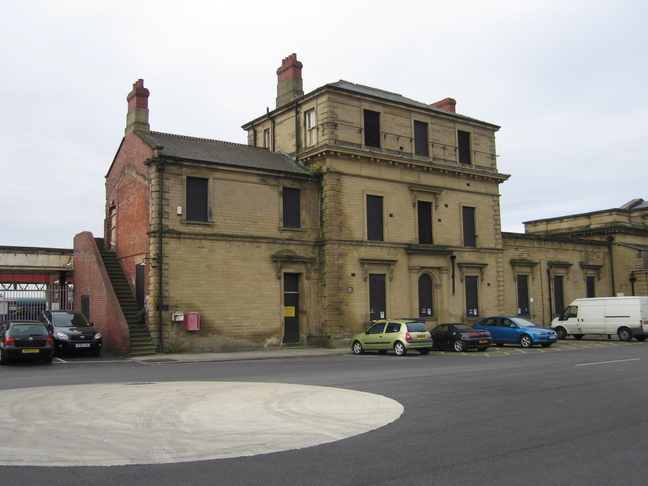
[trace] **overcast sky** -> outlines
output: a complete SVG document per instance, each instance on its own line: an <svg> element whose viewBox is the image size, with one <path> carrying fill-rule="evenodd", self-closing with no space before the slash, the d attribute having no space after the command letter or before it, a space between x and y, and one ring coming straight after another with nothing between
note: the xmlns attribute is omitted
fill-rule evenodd
<svg viewBox="0 0 648 486"><path fill-rule="evenodd" d="M428 104L450 96L457 100L457 113L502 126L496 137L499 171L512 177L500 186L503 231L523 232L523 221L618 207L635 198L648 199L648 5L645 0L359 0L328 0L322 4L292 0L201 1L141 0L23 0L3 3L0 31L0 97L0 245L72 248L74 235L85 230L103 237L105 176L123 136L126 120L126 96L140 77L151 92L149 100L151 130L242 143L247 141L241 125L275 107L277 72L283 58L295 52L303 65L304 92L341 79L390 91Z"/></svg>

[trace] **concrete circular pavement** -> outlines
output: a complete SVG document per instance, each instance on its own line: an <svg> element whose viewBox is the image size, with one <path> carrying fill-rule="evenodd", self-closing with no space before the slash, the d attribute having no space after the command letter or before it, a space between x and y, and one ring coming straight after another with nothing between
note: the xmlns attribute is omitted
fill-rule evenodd
<svg viewBox="0 0 648 486"><path fill-rule="evenodd" d="M99 466L172 463L240 457L303 448L336 441L377 429L398 419L403 411L402 404L380 395L335 388L275 383L225 382L192 381L95 384L45 387L5 390L0 397L0 428L4 437L0 444L0 465L61 466Z"/></svg>

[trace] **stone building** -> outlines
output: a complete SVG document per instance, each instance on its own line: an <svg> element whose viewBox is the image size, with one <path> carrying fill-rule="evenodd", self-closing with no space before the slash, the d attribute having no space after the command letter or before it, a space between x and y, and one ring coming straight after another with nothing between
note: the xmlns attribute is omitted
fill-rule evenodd
<svg viewBox="0 0 648 486"><path fill-rule="evenodd" d="M507 266L507 294L518 296L517 306L507 301L506 313L525 313L524 308L540 322L547 324L575 298L626 295L648 295L648 203L642 199L635 199L621 207L611 209L525 222L525 234L504 233L503 237Z"/></svg>
<svg viewBox="0 0 648 486"><path fill-rule="evenodd" d="M616 240L613 252L602 231L560 232L560 219L528 222L526 235L501 233L499 187L509 176L498 172L495 139L498 126L456 113L456 102L450 98L428 105L400 95L344 81L334 82L304 94L300 63L294 54L284 59L278 71L276 108L245 124L248 146L157 132L149 128L148 91L139 79L129 95L126 133L106 177L106 222L104 239L82 232L75 239L77 295L83 294L91 314L95 308L112 314L110 321L101 315L90 315L96 325L113 327L117 353L133 352L132 325L104 267L106 259L115 255L151 339L160 351L208 351L296 343L342 343L369 321L384 317L421 317L431 326L441 322L473 322L481 317L501 313L528 314L546 324L559 304L590 291L607 296L615 290L610 263L620 264L622 247L633 255L646 249L646 218L629 233L618 230L627 246ZM642 270L638 257L623 262ZM562 276L562 294L556 293Z"/></svg>

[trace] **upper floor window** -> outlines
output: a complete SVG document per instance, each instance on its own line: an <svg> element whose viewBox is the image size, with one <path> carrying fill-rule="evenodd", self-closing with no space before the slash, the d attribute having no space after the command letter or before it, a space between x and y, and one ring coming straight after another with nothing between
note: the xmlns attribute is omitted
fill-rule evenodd
<svg viewBox="0 0 648 486"><path fill-rule="evenodd" d="M416 155L427 157L429 156L428 131L428 123L418 121L414 121L414 150Z"/></svg>
<svg viewBox="0 0 648 486"><path fill-rule="evenodd" d="M186 177L186 220L189 221L208 222L208 184L209 180L207 178L191 177Z"/></svg>
<svg viewBox="0 0 648 486"><path fill-rule="evenodd" d="M374 241L384 241L383 222L383 197L381 196L367 195L366 200L367 222L367 239Z"/></svg>
<svg viewBox="0 0 648 486"><path fill-rule="evenodd" d="M380 113L369 110L364 110L364 144L367 146L380 148Z"/></svg>
<svg viewBox="0 0 648 486"><path fill-rule="evenodd" d="M282 191L283 219L283 228L301 228L301 205L300 203L301 193L300 189L284 187Z"/></svg>
<svg viewBox="0 0 648 486"><path fill-rule="evenodd" d="M263 147L266 148L270 149L270 129L265 129L263 132Z"/></svg>
<svg viewBox="0 0 648 486"><path fill-rule="evenodd" d="M475 207L471 207L463 206L462 209L463 239L463 245L467 247L476 247L476 240L475 211Z"/></svg>
<svg viewBox="0 0 648 486"><path fill-rule="evenodd" d="M312 109L304 113L305 142L305 146L311 146L317 144L317 131L316 124L315 111L316 110Z"/></svg>
<svg viewBox="0 0 648 486"><path fill-rule="evenodd" d="M458 159L460 163L468 164L472 164L471 153L471 133L459 130L458 131L457 135L458 149Z"/></svg>
<svg viewBox="0 0 648 486"><path fill-rule="evenodd" d="M417 201L418 221L418 228L419 244L433 244L432 233L432 203L425 201Z"/></svg>

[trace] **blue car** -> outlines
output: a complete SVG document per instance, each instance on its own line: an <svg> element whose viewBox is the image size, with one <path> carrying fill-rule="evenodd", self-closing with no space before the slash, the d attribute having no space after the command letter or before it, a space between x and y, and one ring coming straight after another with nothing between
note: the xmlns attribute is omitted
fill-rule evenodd
<svg viewBox="0 0 648 486"><path fill-rule="evenodd" d="M483 319L474 324L472 328L490 331L492 342L498 346L505 344L518 344L525 348L529 348L536 344L539 344L543 347L548 347L557 341L557 333L552 329L538 326L534 323L524 318L516 316L496 316Z"/></svg>

